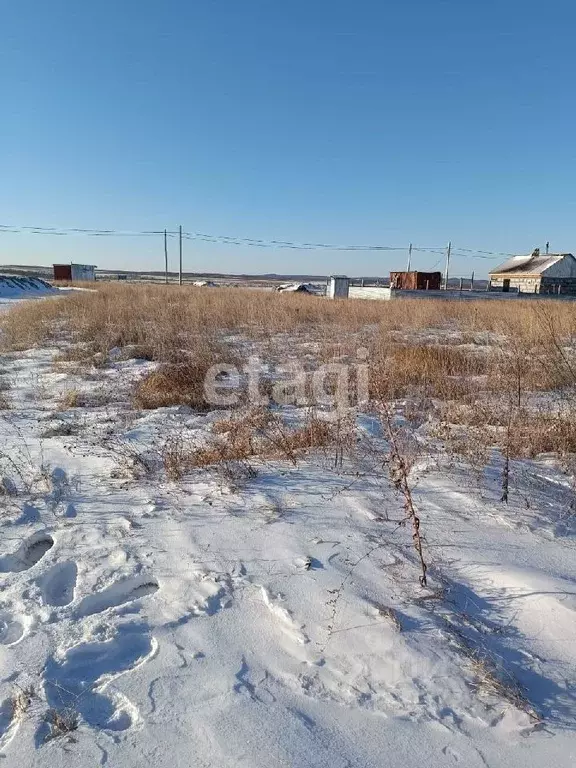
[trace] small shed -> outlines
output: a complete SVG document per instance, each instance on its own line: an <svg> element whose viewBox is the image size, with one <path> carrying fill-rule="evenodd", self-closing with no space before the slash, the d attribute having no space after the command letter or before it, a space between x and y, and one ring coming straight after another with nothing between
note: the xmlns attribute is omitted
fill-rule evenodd
<svg viewBox="0 0 576 768"><path fill-rule="evenodd" d="M390 288L394 289L413 290L439 290L441 287L441 272L436 272L403 271L401 272L390 272Z"/></svg>
<svg viewBox="0 0 576 768"><path fill-rule="evenodd" d="M528 255L514 256L490 272L490 290L506 292L531 293L551 293L576 294L576 260L571 253L546 253L541 255L538 248Z"/></svg>
<svg viewBox="0 0 576 768"><path fill-rule="evenodd" d="M96 266L92 265L88 265L71 263L69 264L53 264L54 276L54 281L61 281L78 282L82 281L95 281L95 272Z"/></svg>
<svg viewBox="0 0 576 768"><path fill-rule="evenodd" d="M347 276L330 276L328 283L328 287L327 294L330 299L340 298L348 298L349 294L349 287L350 281Z"/></svg>

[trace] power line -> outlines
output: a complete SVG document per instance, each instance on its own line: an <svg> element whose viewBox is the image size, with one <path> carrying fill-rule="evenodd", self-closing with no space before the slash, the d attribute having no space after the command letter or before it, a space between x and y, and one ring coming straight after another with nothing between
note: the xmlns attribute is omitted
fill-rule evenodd
<svg viewBox="0 0 576 768"><path fill-rule="evenodd" d="M465 248L460 246L457 250L467 252L472 252L480 254L484 254L494 256L499 256L503 255L510 256L514 256L518 254L499 252L482 250Z"/></svg>
<svg viewBox="0 0 576 768"><path fill-rule="evenodd" d="M217 244L249 247L297 250L322 250L351 252L355 251L366 252L402 252L406 250L406 245L397 246L373 244L340 244L271 240L194 232L175 230L124 230L77 228L64 228L33 226L19 226L0 224L0 233L13 234L19 233L58 236L119 237L151 237L160 236L168 238L179 238ZM462 247L454 248L451 254L466 258L491 259L515 255L506 252L488 251ZM446 248L437 246L431 247L413 246L411 251L444 255Z"/></svg>
<svg viewBox="0 0 576 768"><path fill-rule="evenodd" d="M394 246L369 244L365 245L346 245L323 243L300 243L293 241L268 240L252 238L247 238L225 235L215 235L206 233L182 231L182 238L189 240L201 240L207 242L255 247L280 248L303 250L377 251L400 251L405 250L405 246ZM31 226L18 226L0 224L0 232L11 233L23 232L33 234L60 235L80 235L104 237L131 236L137 237L144 236L164 235L164 230L152 230L142 231L75 228L62 228ZM166 230L167 237L180 237L180 230ZM428 250L420 247L414 250Z"/></svg>
<svg viewBox="0 0 576 768"><path fill-rule="evenodd" d="M432 272L435 268L436 267L440 264L443 259L443 254L433 265L428 271Z"/></svg>

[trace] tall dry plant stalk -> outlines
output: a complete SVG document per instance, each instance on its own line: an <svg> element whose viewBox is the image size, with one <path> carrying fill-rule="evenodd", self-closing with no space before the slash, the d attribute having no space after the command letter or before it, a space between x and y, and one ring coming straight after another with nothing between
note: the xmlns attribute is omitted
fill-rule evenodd
<svg viewBox="0 0 576 768"><path fill-rule="evenodd" d="M508 413L506 428L504 450L504 462L502 474L502 489L501 502L508 504L510 473L510 452L512 428L513 412L512 402L509 402Z"/></svg>
<svg viewBox="0 0 576 768"><path fill-rule="evenodd" d="M411 463L404 451L400 449L397 430L394 424L393 416L386 404L383 409L383 415L389 447L388 465L391 479L394 486L404 499L404 508L406 519L411 524L413 545L418 557L421 574L419 578L420 586L427 587L427 565L425 561L423 550L423 539L420 519L413 500L412 490L409 478Z"/></svg>

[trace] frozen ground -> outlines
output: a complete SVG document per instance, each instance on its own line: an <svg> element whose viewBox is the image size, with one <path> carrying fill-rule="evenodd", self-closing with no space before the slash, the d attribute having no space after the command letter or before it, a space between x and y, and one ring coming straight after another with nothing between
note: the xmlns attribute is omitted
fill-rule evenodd
<svg viewBox="0 0 576 768"><path fill-rule="evenodd" d="M11 407L0 415L0 462L3 476L0 623L0 750L4 768L76 766L218 768L405 768L574 766L576 759L576 521L572 481L552 458L512 464L510 504L501 504L498 459L479 475L438 452L422 433L423 452L411 475L430 564L428 588L421 588L409 529L401 525L403 506L373 458L381 442L373 419L359 417L361 433L372 449L335 471L333 457L321 451L295 466L287 462L254 462L255 476L202 471L171 483L150 468L165 436L177 434L202 444L217 414L196 415L185 407L137 413L128 406L129 385L153 365L142 360L117 361L86 376L52 367L54 352L37 350L3 357L2 370Z"/></svg>

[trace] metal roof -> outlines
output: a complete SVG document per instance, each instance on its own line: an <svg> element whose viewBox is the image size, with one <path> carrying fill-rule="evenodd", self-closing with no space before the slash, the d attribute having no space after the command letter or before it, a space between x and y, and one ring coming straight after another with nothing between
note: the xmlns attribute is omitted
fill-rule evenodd
<svg viewBox="0 0 576 768"><path fill-rule="evenodd" d="M536 254L514 256L496 268L490 271L490 275L503 273L518 274L535 274L540 275L553 265L567 257L575 258L570 253L554 254L549 253L544 255Z"/></svg>
<svg viewBox="0 0 576 768"><path fill-rule="evenodd" d="M52 267L64 267L73 266L88 267L96 269L97 265L88 264L84 264L71 262L69 263L57 263L59 264L54 263Z"/></svg>

